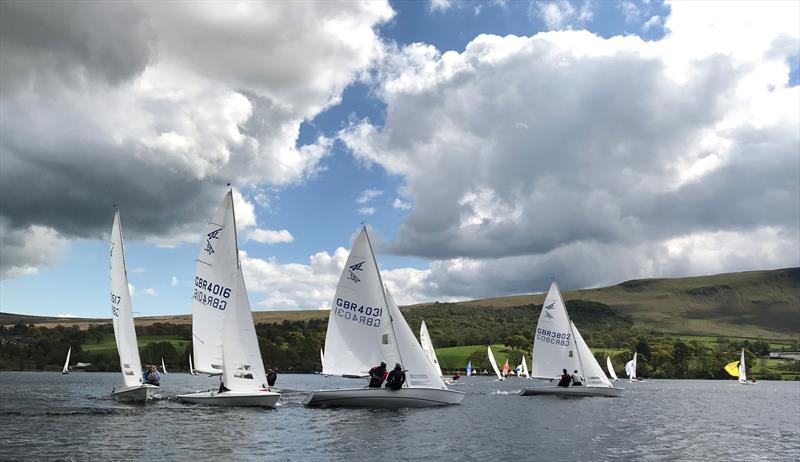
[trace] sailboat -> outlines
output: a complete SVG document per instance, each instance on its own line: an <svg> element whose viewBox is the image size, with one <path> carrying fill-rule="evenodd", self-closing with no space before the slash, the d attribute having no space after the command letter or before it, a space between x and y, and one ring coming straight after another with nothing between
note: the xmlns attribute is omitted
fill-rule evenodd
<svg viewBox="0 0 800 462"><path fill-rule="evenodd" d="M487 349L487 355L491 366L492 366L493 370L498 378L498 380L503 381L504 379L503 375L501 375L500 371L498 368L495 358L493 354L490 345Z"/></svg>
<svg viewBox="0 0 800 462"><path fill-rule="evenodd" d="M625 370L630 382L639 382L644 381L640 378L637 378L636 374L637 370L637 365L638 351L635 351L633 357L625 366Z"/></svg>
<svg viewBox="0 0 800 462"><path fill-rule="evenodd" d="M744 353L744 349L742 349L740 359L739 361L734 361L730 363L725 366L725 370L731 375L738 378L738 383L745 385L752 385L756 382L747 380L746 371L745 357Z"/></svg>
<svg viewBox="0 0 800 462"><path fill-rule="evenodd" d="M510 371L509 360L507 357L501 369L501 374L505 377L507 378Z"/></svg>
<svg viewBox="0 0 800 462"><path fill-rule="evenodd" d="M441 378L442 373L432 342L431 338L424 320L423 319L420 328L420 343L427 356L438 372L438 373Z"/></svg>
<svg viewBox="0 0 800 462"><path fill-rule="evenodd" d="M115 399L122 401L144 402L154 394L160 387L153 385L145 384L142 377L142 370L134 324L124 253L120 214L117 209L113 222L110 241L110 277L112 320L124 386L120 388L113 388L111 396Z"/></svg>
<svg viewBox="0 0 800 462"><path fill-rule="evenodd" d="M461 403L465 396L463 392L449 390L417 340L388 290L384 287L367 230L363 227L355 241L338 283L332 304L325 341L325 360L323 364L323 374L350 377L366 377L371 367L383 361L390 365L397 363L407 370L405 386L398 390L365 387L322 390L313 391L303 402L306 406L335 406L392 408L409 407L426 407Z"/></svg>
<svg viewBox="0 0 800 462"><path fill-rule="evenodd" d="M618 381L618 378L613 367L611 360L609 356L607 356L607 359L606 364L609 375L612 380L617 381Z"/></svg>
<svg viewBox="0 0 800 462"><path fill-rule="evenodd" d="M473 372L473 369L471 361L469 361L466 367L466 376L472 376Z"/></svg>
<svg viewBox="0 0 800 462"><path fill-rule="evenodd" d="M168 373L165 366L164 361L162 356L161 360L162 366L162 371L164 374L168 374Z"/></svg>
<svg viewBox="0 0 800 462"><path fill-rule="evenodd" d="M62 370L62 374L69 374L69 366L68 368L71 352L71 347L69 347L64 366Z"/></svg>
<svg viewBox="0 0 800 462"><path fill-rule="evenodd" d="M525 357L523 355L521 365L522 373L518 375L526 378L530 378L530 374L527 365Z"/></svg>
<svg viewBox="0 0 800 462"><path fill-rule="evenodd" d="M269 390L258 343L238 252L235 216L231 189L229 190L206 229L197 260L194 295L192 303L193 313L193 347L197 370L211 374L221 374L221 385L219 389L179 395L180 400L191 403L227 406L251 406L274 407L281 395Z"/></svg>
<svg viewBox="0 0 800 462"><path fill-rule="evenodd" d="M190 353L188 358L189 362L189 371L190 375L197 375L197 371L196 373L193 366L192 356Z"/></svg>
<svg viewBox="0 0 800 462"><path fill-rule="evenodd" d="M525 388L519 393L523 396L540 395L582 396L620 396L622 389L613 387L576 327L570 319L561 295L555 282L552 282L544 302L535 330L534 349L536 360L533 364L531 375L535 378L557 380L564 368L570 371L577 370L580 377L584 377L583 386L563 387L549 385Z"/></svg>
<svg viewBox="0 0 800 462"><path fill-rule="evenodd" d="M320 359L321 365L323 368L324 370L324 353L322 349L320 349Z"/></svg>

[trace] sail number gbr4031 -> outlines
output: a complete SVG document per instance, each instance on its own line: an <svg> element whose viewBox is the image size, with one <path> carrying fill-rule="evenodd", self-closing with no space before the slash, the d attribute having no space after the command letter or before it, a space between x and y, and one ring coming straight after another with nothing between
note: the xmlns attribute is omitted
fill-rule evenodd
<svg viewBox="0 0 800 462"><path fill-rule="evenodd" d="M337 298L335 304L334 312L340 317L357 323L372 327L379 327L381 322L382 308L367 306Z"/></svg>
<svg viewBox="0 0 800 462"><path fill-rule="evenodd" d="M227 305L227 299L229 299L231 293L231 289L196 276L193 298L204 305L221 310L225 310Z"/></svg>

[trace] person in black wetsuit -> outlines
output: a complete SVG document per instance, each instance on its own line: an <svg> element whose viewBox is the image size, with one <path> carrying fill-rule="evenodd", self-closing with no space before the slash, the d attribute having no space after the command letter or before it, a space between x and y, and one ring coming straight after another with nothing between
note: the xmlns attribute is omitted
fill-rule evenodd
<svg viewBox="0 0 800 462"><path fill-rule="evenodd" d="M267 382L270 387L274 386L276 382L277 378L277 373L274 369L269 369L267 375Z"/></svg>
<svg viewBox="0 0 800 462"><path fill-rule="evenodd" d="M562 387L569 387L572 378L570 374L568 373L566 369L562 369L563 373L562 374L559 382L557 386Z"/></svg>
<svg viewBox="0 0 800 462"><path fill-rule="evenodd" d="M381 362L379 366L376 366L369 370L370 381L368 386L371 388L380 388L387 376L386 366L386 362Z"/></svg>
<svg viewBox="0 0 800 462"><path fill-rule="evenodd" d="M401 389L406 380L405 372L402 369L401 363L396 363L395 367L389 374L386 383L386 388L389 388L393 390L397 390Z"/></svg>

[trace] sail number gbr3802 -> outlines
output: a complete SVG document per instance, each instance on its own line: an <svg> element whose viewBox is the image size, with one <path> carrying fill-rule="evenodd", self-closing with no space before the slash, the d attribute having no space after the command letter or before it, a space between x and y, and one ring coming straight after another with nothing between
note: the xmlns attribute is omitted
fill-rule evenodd
<svg viewBox="0 0 800 462"><path fill-rule="evenodd" d="M208 281L200 277L196 277L193 298L202 304L221 310L226 310L227 302L231 294L231 289L222 285Z"/></svg>
<svg viewBox="0 0 800 462"><path fill-rule="evenodd" d="M339 298L335 300L335 306L333 310L336 315L350 321L371 327L379 327L381 322L381 315L384 308L367 306Z"/></svg>

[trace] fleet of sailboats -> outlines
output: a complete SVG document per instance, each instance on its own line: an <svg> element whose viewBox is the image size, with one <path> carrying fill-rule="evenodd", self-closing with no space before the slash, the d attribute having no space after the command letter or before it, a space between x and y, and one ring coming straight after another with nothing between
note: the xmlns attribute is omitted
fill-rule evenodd
<svg viewBox="0 0 800 462"><path fill-rule="evenodd" d="M538 395L587 396L620 396L622 389L613 387L578 330L569 317L562 297L556 283L552 282L544 302L534 333L534 343L533 350L536 356L531 373L534 378L550 380L550 384L524 389L519 393L524 396ZM559 387L553 384L560 376L565 368L568 372L577 371L579 377L583 378L582 386Z"/></svg>
<svg viewBox="0 0 800 462"><path fill-rule="evenodd" d="M191 403L227 406L251 406L274 407L281 395L268 389L265 370L259 348L238 252L235 215L232 194L230 189L207 226L202 241L197 260L194 292L192 304L193 312L193 346L195 365L198 371L221 376L220 390L211 390L179 395L180 400Z"/></svg>
<svg viewBox="0 0 800 462"><path fill-rule="evenodd" d="M412 332L390 293L383 283L366 227L358 233L339 280L332 304L326 336L323 374L347 377L365 377L372 367L383 361L390 365L397 363L406 371L406 383L399 391L386 388L348 388L317 390L311 393L303 402L306 406L346 406L394 408L403 407L426 407L461 403L465 393L448 389L437 370Z"/></svg>
<svg viewBox="0 0 800 462"><path fill-rule="evenodd" d="M129 287L125 263L120 213L118 209L114 216L110 241L110 277L112 320L123 379L123 387L112 389L112 398L122 401L143 402L152 397L159 387L154 385L144 383L133 317Z"/></svg>

